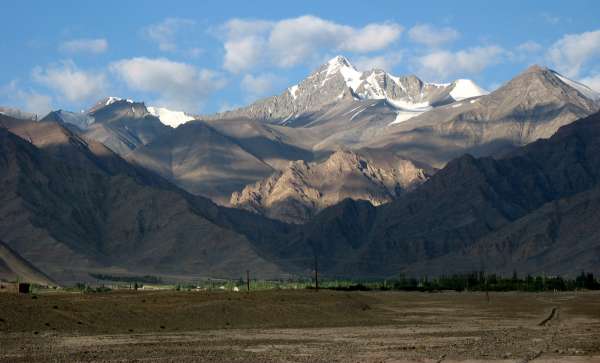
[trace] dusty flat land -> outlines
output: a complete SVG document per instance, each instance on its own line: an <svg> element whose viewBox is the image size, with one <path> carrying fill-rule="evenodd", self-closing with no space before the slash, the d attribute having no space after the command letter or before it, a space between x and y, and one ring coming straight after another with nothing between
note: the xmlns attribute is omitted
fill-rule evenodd
<svg viewBox="0 0 600 363"><path fill-rule="evenodd" d="M516 362L600 362L600 293L491 293L489 303L481 293L444 293L269 291L246 293L162 292L119 292L100 294L41 294L34 297L0 294L0 361L14 362L51 361L132 361L173 362L189 361L292 362L472 362L483 361Z"/></svg>

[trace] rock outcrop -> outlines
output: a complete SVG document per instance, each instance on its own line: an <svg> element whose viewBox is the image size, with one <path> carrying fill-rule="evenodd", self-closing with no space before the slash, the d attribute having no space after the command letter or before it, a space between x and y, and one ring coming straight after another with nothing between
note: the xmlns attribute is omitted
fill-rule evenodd
<svg viewBox="0 0 600 363"><path fill-rule="evenodd" d="M269 217L292 223L304 223L321 210L348 198L368 201L375 206L389 202L402 193L424 182L428 176L426 171L414 165L411 161L399 159L383 167L374 162L352 151L340 150L332 154L324 162L311 162L297 161L291 162L287 168L251 185L247 186L240 192L233 193L230 204L235 207L246 209Z"/></svg>

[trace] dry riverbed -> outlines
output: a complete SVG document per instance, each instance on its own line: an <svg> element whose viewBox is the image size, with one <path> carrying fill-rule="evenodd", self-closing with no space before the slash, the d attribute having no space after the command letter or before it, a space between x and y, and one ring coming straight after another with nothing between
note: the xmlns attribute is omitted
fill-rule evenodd
<svg viewBox="0 0 600 363"><path fill-rule="evenodd" d="M479 362L600 362L600 294L595 292L543 293L491 293L489 303L483 293L439 293L288 291L279 290L244 293L170 292L117 292L101 294L78 294L60 293L23 296L0 294L0 361L12 362L83 361L146 361L159 362L208 361L231 362Z"/></svg>

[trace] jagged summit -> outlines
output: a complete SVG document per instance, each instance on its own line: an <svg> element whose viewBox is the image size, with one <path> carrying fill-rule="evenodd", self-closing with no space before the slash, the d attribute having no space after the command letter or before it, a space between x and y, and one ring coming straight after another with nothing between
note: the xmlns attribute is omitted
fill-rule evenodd
<svg viewBox="0 0 600 363"><path fill-rule="evenodd" d="M111 105L116 103L119 104L125 104L130 103L128 104L140 103L138 102L134 102L133 100L129 99L124 99L119 97L111 96L107 96L95 103L95 104L86 112L91 113L100 109Z"/></svg>
<svg viewBox="0 0 600 363"><path fill-rule="evenodd" d="M233 193L230 202L233 206L292 223L304 223L319 211L348 198L368 201L375 206L389 202L408 189L412 189L427 180L428 174L409 160L396 159L385 162L345 149L338 149L322 162L308 162L300 160L290 162L287 168L276 172L270 176L253 184L247 185L242 191Z"/></svg>
<svg viewBox="0 0 600 363"><path fill-rule="evenodd" d="M337 55L329 60L327 64L331 66L339 66L346 67L355 68L350 62L347 58L341 55Z"/></svg>
<svg viewBox="0 0 600 363"><path fill-rule="evenodd" d="M311 113L322 111L332 105L348 102L371 100L381 100L398 112L409 111L411 117L435 107L463 99L481 96L488 93L470 80L460 80L446 84L427 83L413 75L395 76L381 69L373 69L362 72L356 69L346 57L339 55L330 59L302 81L288 88L283 94L258 101L246 107L213 115L202 116L201 118L209 120L233 118L248 118L290 125L290 121Z"/></svg>

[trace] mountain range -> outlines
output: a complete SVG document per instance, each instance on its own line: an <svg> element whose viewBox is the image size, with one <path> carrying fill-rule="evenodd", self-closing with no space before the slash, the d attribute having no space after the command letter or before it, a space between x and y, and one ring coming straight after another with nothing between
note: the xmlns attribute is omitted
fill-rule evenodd
<svg viewBox="0 0 600 363"><path fill-rule="evenodd" d="M175 279L205 276L238 278L248 269L262 277L306 276L317 256L325 276L378 277L443 274L485 269L500 272L575 274L584 269L597 272L600 250L593 227L597 214L600 119L600 97L596 92L545 67L532 66L490 94L467 79L444 84L425 83L415 76L393 76L381 70L357 71L345 57L334 57L301 82L282 93L239 109L213 115L191 115L114 97L105 98L85 112L53 111L41 119L14 109L0 108L0 181L3 185L0 210L0 238L15 254L55 280L66 283L87 280L91 271L113 274L154 274Z"/></svg>

